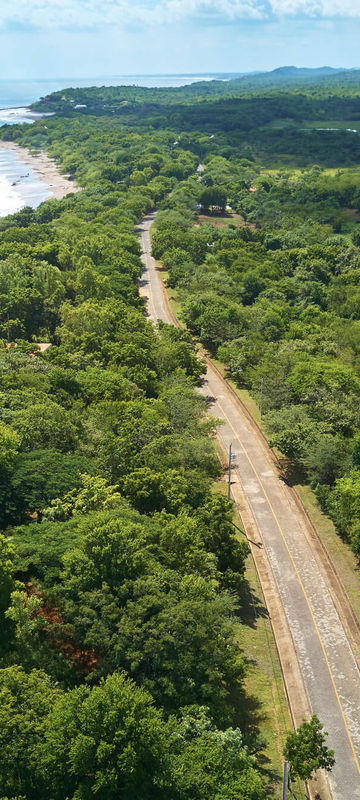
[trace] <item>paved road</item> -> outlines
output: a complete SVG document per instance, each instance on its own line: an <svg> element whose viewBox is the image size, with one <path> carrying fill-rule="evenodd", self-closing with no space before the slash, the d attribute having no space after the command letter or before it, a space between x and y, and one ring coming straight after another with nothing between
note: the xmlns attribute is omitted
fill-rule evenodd
<svg viewBox="0 0 360 800"><path fill-rule="evenodd" d="M360 674L328 587L325 572L313 553L304 531L302 517L286 487L279 478L266 448L236 401L227 390L222 379L210 365L202 392L213 399L212 407L214 415L224 421L218 434L227 448L231 442L237 455L236 478L240 483L251 510L268 557L288 621L311 708L320 718L329 734L328 745L335 750L336 764L329 779L334 800L360 800ZM149 230L155 215L148 215L140 225L144 267L140 291L146 298L149 317L155 322L159 319L171 323L159 274L154 260L151 256Z"/></svg>

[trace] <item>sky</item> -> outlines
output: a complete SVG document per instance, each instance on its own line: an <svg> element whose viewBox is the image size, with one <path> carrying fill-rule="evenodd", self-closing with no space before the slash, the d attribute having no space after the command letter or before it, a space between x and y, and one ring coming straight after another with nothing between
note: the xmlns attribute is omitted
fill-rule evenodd
<svg viewBox="0 0 360 800"><path fill-rule="evenodd" d="M12 0L0 0L0 78L5 79L77 77L137 74L244 72L266 70L285 65L312 66L360 67L359 39L360 29L360 0Z"/></svg>

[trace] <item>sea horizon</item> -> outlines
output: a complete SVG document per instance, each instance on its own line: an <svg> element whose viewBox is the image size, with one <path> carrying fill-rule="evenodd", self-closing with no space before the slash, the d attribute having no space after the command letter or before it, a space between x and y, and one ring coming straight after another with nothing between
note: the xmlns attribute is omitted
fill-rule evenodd
<svg viewBox="0 0 360 800"><path fill-rule="evenodd" d="M239 76L244 73L214 73L207 72L203 73L155 74L140 74L93 76L82 78L75 76L44 79L4 79L0 80L0 110L15 108L25 108L42 97L59 90L71 87L76 88L82 88L90 86L126 86L136 85L148 88L174 88L202 81L221 80L226 81Z"/></svg>

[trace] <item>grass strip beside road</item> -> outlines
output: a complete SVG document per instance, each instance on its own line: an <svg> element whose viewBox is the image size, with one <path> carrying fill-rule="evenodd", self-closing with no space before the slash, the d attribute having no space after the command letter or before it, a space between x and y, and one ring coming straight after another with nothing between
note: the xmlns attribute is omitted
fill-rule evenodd
<svg viewBox="0 0 360 800"><path fill-rule="evenodd" d="M280 663L276 645L260 582L252 555L248 555L246 566L244 589L240 597L241 611L241 620L236 625L236 638L240 647L246 655L246 674L244 686L248 700L244 710L244 720L240 720L240 728L246 724L247 711L256 725L258 732L267 742L264 750L263 767L264 771L269 772L269 780L274 787L273 800L279 800L282 796L282 779L283 757L282 753L287 733L293 729L285 691ZM293 786L297 800L303 800L307 797L303 783L298 781ZM227 486L225 480L214 483L214 492L227 494ZM239 527L243 527L240 516L234 504L234 523ZM242 534L236 533L237 538L242 541Z"/></svg>
<svg viewBox="0 0 360 800"><path fill-rule="evenodd" d="M360 625L360 579L359 562L349 545L337 532L332 520L324 514L313 491L309 485L296 485L295 488L305 508L312 520L317 530L318 534L336 567L337 572L342 582L351 603L355 615Z"/></svg>
<svg viewBox="0 0 360 800"><path fill-rule="evenodd" d="M181 328L185 329L186 327L184 323L181 318L181 311L182 311L180 302L178 298L178 293L176 289L171 288L165 288L173 311L176 317ZM169 277L169 273L163 266L157 266L160 272L161 278L165 286L166 287Z"/></svg>

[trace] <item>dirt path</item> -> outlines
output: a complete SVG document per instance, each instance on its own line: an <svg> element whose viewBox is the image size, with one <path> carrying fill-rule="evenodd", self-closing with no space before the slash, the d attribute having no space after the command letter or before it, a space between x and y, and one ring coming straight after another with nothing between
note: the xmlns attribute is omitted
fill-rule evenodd
<svg viewBox="0 0 360 800"><path fill-rule="evenodd" d="M210 361L202 393L210 399L214 415L223 420L218 436L225 450L232 444L237 457L233 477L232 491L250 538L259 544L252 545L254 558L262 584L279 651L289 703L295 724L310 712L318 714L329 734L328 743L335 751L336 765L329 779L333 800L360 800L360 673L347 634L333 599L333 587L319 551L313 546L306 519L299 508L290 489L280 480L271 451L218 371ZM149 231L154 215L148 215L140 226L144 268L140 290L147 299L149 316L155 322L159 319L171 323L175 321L154 260L151 256ZM322 775L311 793L314 798L316 790L324 800L331 795Z"/></svg>

